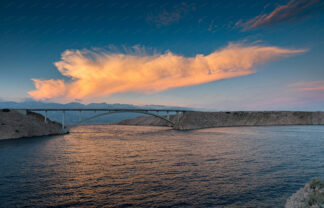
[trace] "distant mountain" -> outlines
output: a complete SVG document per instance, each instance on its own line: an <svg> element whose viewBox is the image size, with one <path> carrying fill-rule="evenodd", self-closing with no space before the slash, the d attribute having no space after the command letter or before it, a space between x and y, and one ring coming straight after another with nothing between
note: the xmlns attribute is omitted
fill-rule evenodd
<svg viewBox="0 0 324 208"><path fill-rule="evenodd" d="M73 102L65 104L55 103L51 103L38 101L28 100L23 102L1 101L0 99L0 108L59 108L57 109L64 108L94 108L98 109L103 108L111 108L118 109L116 108L135 109L139 108L160 109L186 109L188 110L192 108L190 108L174 106L152 105L148 105L140 106L129 104L123 104L117 103L113 104L101 103L91 103L86 105L77 102Z"/></svg>
<svg viewBox="0 0 324 208"><path fill-rule="evenodd" d="M74 102L69 103L65 104L53 103L49 103L31 100L26 101L22 102L0 101L0 108L27 108L31 109L40 108L58 108L56 109L66 108L99 109L104 108L121 109L119 108L130 109L144 108L153 109L181 109L192 110L194 109L173 106L153 105L138 106L129 104L121 104L117 103L113 104L101 103L92 103L85 105L80 103ZM89 121L86 123L114 123L123 120L138 117L136 116L141 116L144 114L132 113L117 113L105 116L103 116ZM79 112L66 112L65 117L65 122L68 124L78 123L79 119ZM48 118L55 121L61 122L62 116L62 112L48 112ZM95 112L82 112L82 119L95 115Z"/></svg>

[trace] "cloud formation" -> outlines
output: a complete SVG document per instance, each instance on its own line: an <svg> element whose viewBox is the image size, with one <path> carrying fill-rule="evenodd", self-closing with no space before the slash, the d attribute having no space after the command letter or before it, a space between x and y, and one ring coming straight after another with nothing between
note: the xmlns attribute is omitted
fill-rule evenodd
<svg viewBox="0 0 324 208"><path fill-rule="evenodd" d="M265 97L253 97L248 100L241 100L241 104L240 108L251 110L308 110L312 111L317 110L323 110L324 106L324 79L319 81L302 81L293 83L289 83L284 85L280 87L279 91L275 93L270 93ZM230 104L227 105L230 106Z"/></svg>
<svg viewBox="0 0 324 208"><path fill-rule="evenodd" d="M291 84L291 87L295 87L297 91L304 92L319 91L323 91L324 93L324 80L320 80L322 81L313 81L303 82L299 82Z"/></svg>
<svg viewBox="0 0 324 208"><path fill-rule="evenodd" d="M147 17L147 21L155 23L158 27L163 26L169 25L177 22L184 17L190 12L194 10L195 10L195 6L193 5L188 4L184 2L179 3L181 4L176 5L172 8L168 9L164 9L160 11L157 15L155 14L151 14Z"/></svg>
<svg viewBox="0 0 324 208"><path fill-rule="evenodd" d="M285 5L283 5L279 6L273 10L270 14L264 14L257 16L249 21L245 22L240 21L236 23L236 26L241 26L245 30L262 27L264 26L268 26L295 19L303 17L311 14L318 10L322 9L324 8L323 1L321 0L291 0Z"/></svg>
<svg viewBox="0 0 324 208"><path fill-rule="evenodd" d="M62 55L62 60L54 63L60 73L69 79L68 81L60 80L49 80L33 79L36 89L27 93L35 99L40 100L51 100L61 102L68 102L76 99L89 100L93 98L104 97L116 93L128 92L132 91L149 93L162 91L173 88L195 85L219 80L248 75L256 72L255 66L278 58L285 57L303 52L306 50L297 50L268 46L247 46L239 44L230 44L226 47L215 51L208 55L199 54L194 57L186 57L167 52L163 54L148 55L144 53L138 54L130 54L101 52L90 50L66 50Z"/></svg>
<svg viewBox="0 0 324 208"><path fill-rule="evenodd" d="M295 109L293 110L300 109L318 110L322 110L324 106L324 80L317 81L303 81L299 82L291 83L282 88L281 92L279 97L273 97L269 96L269 98L251 103L248 104L248 107L252 108L269 109Z"/></svg>

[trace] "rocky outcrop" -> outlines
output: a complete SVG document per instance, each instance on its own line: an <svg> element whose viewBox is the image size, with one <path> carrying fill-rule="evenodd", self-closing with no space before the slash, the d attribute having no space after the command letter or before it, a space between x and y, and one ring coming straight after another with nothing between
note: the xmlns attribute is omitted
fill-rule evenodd
<svg viewBox="0 0 324 208"><path fill-rule="evenodd" d="M43 136L48 135L64 134L66 132L62 130L61 124L53 121L47 120L46 124L43 116L39 114L31 112L22 112L13 110L5 109L0 109L0 139L9 139L25 137Z"/></svg>
<svg viewBox="0 0 324 208"><path fill-rule="evenodd" d="M324 206L324 181L318 178L313 178L310 183L307 183L304 187L297 191L297 192L287 199L285 206L285 208L323 208Z"/></svg>
<svg viewBox="0 0 324 208"><path fill-rule="evenodd" d="M237 111L235 112L187 112L180 115L179 120L176 124L175 128L184 130L205 128L220 127L249 126L260 126L283 125L324 125L324 112L313 112L291 111ZM130 125L148 125L167 126L167 122L155 117L138 117L138 118L126 120L119 123L119 124ZM176 120L176 116L172 116L171 118L174 122Z"/></svg>
<svg viewBox="0 0 324 208"><path fill-rule="evenodd" d="M264 112L244 111L239 112L191 112L185 113L181 116L180 121L175 128L182 129L197 129L202 128L221 127L244 126L258 126L281 125L313 125L324 124L324 112L302 112L280 111L268 111Z"/></svg>

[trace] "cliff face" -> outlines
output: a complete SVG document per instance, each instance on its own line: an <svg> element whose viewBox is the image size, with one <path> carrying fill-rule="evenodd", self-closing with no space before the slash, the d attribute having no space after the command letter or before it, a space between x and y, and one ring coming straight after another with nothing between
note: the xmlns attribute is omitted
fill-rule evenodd
<svg viewBox="0 0 324 208"><path fill-rule="evenodd" d="M203 128L222 127L245 126L256 126L279 125L317 125L324 124L324 112L310 112L276 111L267 111L263 112L251 111L242 111L238 112L187 112L181 115L178 122L175 127L177 129L198 129ZM121 122L118 124L139 125L156 125L167 126L166 122L154 117L138 117L140 118L131 119ZM175 121L176 119L174 115L171 120Z"/></svg>
<svg viewBox="0 0 324 208"><path fill-rule="evenodd" d="M281 111L270 111L262 112L244 111L239 112L194 112L184 113L176 127L178 129L195 129L202 128L221 127L244 126L257 126L280 125L313 125L324 124L324 112L303 112Z"/></svg>
<svg viewBox="0 0 324 208"><path fill-rule="evenodd" d="M66 133L62 129L61 124L47 120L47 123L44 122L44 117L38 113L29 112L25 115L16 111L12 110L5 110L0 109L0 139L9 139L25 137L41 136L50 135L61 134Z"/></svg>

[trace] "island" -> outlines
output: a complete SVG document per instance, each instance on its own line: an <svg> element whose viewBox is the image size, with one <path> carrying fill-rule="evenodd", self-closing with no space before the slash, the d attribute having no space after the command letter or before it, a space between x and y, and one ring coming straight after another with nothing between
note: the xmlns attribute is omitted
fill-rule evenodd
<svg viewBox="0 0 324 208"><path fill-rule="evenodd" d="M61 124L57 122L52 121L47 119L45 123L45 118L40 114L32 112L15 110L9 109L0 109L0 140L5 139L12 139L26 137L44 136L51 135L57 135L67 133L66 130L63 130Z"/></svg>

